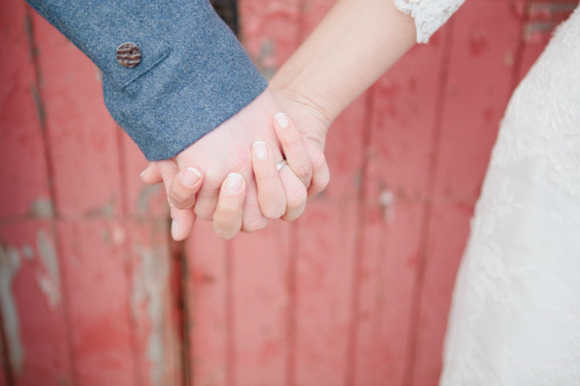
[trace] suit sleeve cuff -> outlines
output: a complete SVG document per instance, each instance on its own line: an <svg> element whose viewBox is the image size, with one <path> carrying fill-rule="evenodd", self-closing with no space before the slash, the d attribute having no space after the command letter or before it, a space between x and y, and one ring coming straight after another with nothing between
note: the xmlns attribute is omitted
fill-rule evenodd
<svg viewBox="0 0 580 386"><path fill-rule="evenodd" d="M158 160L171 158L231 117L251 102L266 89L267 84L231 31L216 14L208 0L174 0L170 1L148 0L29 0L30 4L78 46L102 71L105 102L112 116L137 144L148 160ZM140 63L135 68L125 68L118 63L116 57L117 46L128 41L138 46L142 55Z"/></svg>

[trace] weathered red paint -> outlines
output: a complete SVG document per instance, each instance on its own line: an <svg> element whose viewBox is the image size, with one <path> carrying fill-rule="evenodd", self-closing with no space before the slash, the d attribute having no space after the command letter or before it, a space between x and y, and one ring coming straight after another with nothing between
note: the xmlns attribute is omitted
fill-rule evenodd
<svg viewBox="0 0 580 386"><path fill-rule="evenodd" d="M67 324L61 288L61 278L56 250L56 243L50 221L29 221L15 224L0 226L0 255L2 303L2 321L9 355L7 359L15 385L47 385L72 384L71 361L67 336Z"/></svg>
<svg viewBox="0 0 580 386"><path fill-rule="evenodd" d="M266 230L226 242L213 235L210 224L199 224L182 249L169 241L166 200L162 187L145 187L137 176L147 164L134 143L115 125L103 106L99 72L78 50L19 0L5 0L0 9L0 127L0 272L2 279L2 338L12 362L0 354L0 385L184 385L345 385L436 385L441 368L441 349L454 278L468 235L468 226L503 110L514 85L523 77L548 40L532 23L562 19L549 2L470 0L428 46L415 47L370 90L349 107L331 128L326 149L333 179L326 193L312 199L302 219L291 225L272 222ZM335 2L331 0L240 0L242 35L247 50L267 76L273 74ZM182 257L187 265L187 276L181 282ZM27 30L27 13L33 17Z"/></svg>
<svg viewBox="0 0 580 386"><path fill-rule="evenodd" d="M418 309L414 350L413 385L437 385L441 366L441 353L454 280L467 238L474 205L479 193L485 171L497 133L498 126L510 94L515 74L514 60L520 41L521 20L513 13L513 9L508 2L482 1L472 1L465 4L454 17L451 50L447 69L448 73L444 96L440 139L435 162L434 183L429 193L431 204L430 214L426 221L427 230L422 266L418 266L422 283L418 283Z"/></svg>
<svg viewBox="0 0 580 386"><path fill-rule="evenodd" d="M26 4L19 0L3 1L0 11L0 82L0 154L2 158L0 165L0 180L2 184L0 191L0 211L2 218L45 217L51 214L51 205L48 183L47 167L45 161L44 145L39 120L38 92L35 76L35 70L27 30Z"/></svg>
<svg viewBox="0 0 580 386"><path fill-rule="evenodd" d="M196 385L211 386L224 386L230 384L232 375L230 371L233 364L229 361L232 348L231 323L231 289L228 285L231 274L230 264L231 260L230 249L224 240L220 239L214 234L210 223L198 222L195 227L195 231L186 244L186 250L189 266L189 270L187 278L188 322L190 333L189 347L191 351L190 370Z"/></svg>
<svg viewBox="0 0 580 386"><path fill-rule="evenodd" d="M433 158L436 145L442 81L441 71L445 64L445 52L448 46L448 31L444 29L432 37L429 45L416 46L373 87L372 128L365 179L366 185L364 215L364 248L361 253L361 267L360 276L355 385L401 385L406 380L409 366L413 320L414 285L416 281L421 251L421 244Z"/></svg>

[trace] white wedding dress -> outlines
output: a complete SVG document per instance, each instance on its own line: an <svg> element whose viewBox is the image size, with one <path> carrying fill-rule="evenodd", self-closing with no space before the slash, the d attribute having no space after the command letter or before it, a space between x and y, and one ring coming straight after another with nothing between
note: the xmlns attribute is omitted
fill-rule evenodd
<svg viewBox="0 0 580 386"><path fill-rule="evenodd" d="M503 119L471 227L471 234L456 283L444 352L444 367L440 383L444 386L473 385L489 386L502 385L543 386L580 385L580 8L559 26L547 48L514 93ZM394 0L419 7L423 3L451 3L444 0Z"/></svg>

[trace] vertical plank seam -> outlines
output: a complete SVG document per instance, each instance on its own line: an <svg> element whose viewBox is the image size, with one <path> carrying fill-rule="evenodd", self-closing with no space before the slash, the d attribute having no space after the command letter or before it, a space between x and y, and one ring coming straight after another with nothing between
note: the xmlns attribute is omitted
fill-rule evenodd
<svg viewBox="0 0 580 386"><path fill-rule="evenodd" d="M131 346L133 358L133 363L134 379L137 385L144 385L144 380L142 375L144 371L141 367L141 362L139 359L137 339L138 324L135 315L133 315L131 307L131 298L132 274L135 270L131 254L131 235L127 235L124 239L121 246L125 259L123 266L125 275L126 286L128 324L131 328ZM128 225L128 208L126 174L127 169L126 166L125 153L122 138L122 130L117 126L116 129L116 143L118 159L119 179L119 210L116 216L121 223L123 228L127 233Z"/></svg>
<svg viewBox="0 0 580 386"><path fill-rule="evenodd" d="M346 348L345 383L346 386L351 386L355 384L356 363L357 359L356 351L358 339L359 306L361 293L360 288L360 278L362 274L362 261L364 250L364 225L366 217L365 208L365 201L368 184L367 180L369 159L367 152L370 145L370 141L372 133L372 115L374 104L376 86L373 85L367 92L365 96L362 141L361 146L362 158L360 183L357 194L357 213L355 231L354 258L352 277L350 313L350 323Z"/></svg>
<svg viewBox="0 0 580 386"><path fill-rule="evenodd" d="M4 321L2 311L0 307L0 343L2 354L2 366L4 370L4 376L7 386L15 386L14 376L11 365L10 361L10 357L6 332L4 328Z"/></svg>
<svg viewBox="0 0 580 386"><path fill-rule="evenodd" d="M72 317L70 313L69 306L70 299L66 290L67 274L61 261L62 257L62 244L59 234L58 228L56 223L60 217L58 211L56 199L56 188L54 183L55 167L52 152L49 144L47 120L44 98L41 88L42 71L39 59L33 19L33 11L29 5L25 5L25 12L29 49L34 70L34 76L33 95L37 109L40 129L43 145L44 157L47 170L47 181L50 198L52 205L52 215L50 219L50 227L55 244L55 248L59 257L59 269L62 280L59 289L62 295L62 303L63 317L65 324L65 329L66 343L68 350L68 364L72 383L77 384L79 379L78 372L74 359L74 349L72 333L72 329L67 327L72 326ZM71 224L73 231L76 230L75 224Z"/></svg>
<svg viewBox="0 0 580 386"><path fill-rule="evenodd" d="M448 79L451 50L453 45L454 18L450 19L445 30L444 52L442 59L442 66L439 77L436 109L430 159L426 188L426 197L419 235L419 242L417 270L411 297L410 328L409 328L407 349L408 353L404 366L402 386L413 386L418 350L418 339L421 304L425 270L426 270L429 238L435 192L436 178L440 155L440 146L446 95L446 87Z"/></svg>
<svg viewBox="0 0 580 386"><path fill-rule="evenodd" d="M225 243L225 254L226 268L225 266L226 296L225 302L226 310L226 382L228 386L235 386L235 361L236 357L235 352L234 309L234 296L233 292L234 288L233 281L233 243L229 241Z"/></svg>
<svg viewBox="0 0 580 386"><path fill-rule="evenodd" d="M195 381L193 372L191 368L191 341L192 337L191 330L191 326L189 318L190 312L190 298L187 289L187 281L189 277L189 269L185 245L185 241L174 242L176 250L171 259L176 258L178 264L173 264L170 262L171 266L177 266L180 271L175 273L179 283L176 292L177 299L175 299L178 305L178 313L179 321L178 321L180 340L179 349L181 364L181 368L180 381L182 386L193 386ZM170 227L167 227L168 233L170 232ZM172 240L170 233L169 240Z"/></svg>
<svg viewBox="0 0 580 386"><path fill-rule="evenodd" d="M288 311L287 339L288 345L286 368L286 378L285 380L286 386L295 386L296 382L296 364L297 342L297 328L298 306L297 274L299 253L300 252L299 239L300 220L290 225L290 243L288 273L288 294L289 298ZM297 8L296 13L297 17L296 21L295 46L294 50L300 45L304 28L304 12L305 0L297 0L296 3Z"/></svg>
<svg viewBox="0 0 580 386"><path fill-rule="evenodd" d="M299 250L299 236L298 238L299 223L290 224L289 236L290 246L289 244L288 269L288 291L287 340L286 374L285 381L286 386L295 386L296 331L297 319L297 269Z"/></svg>
<svg viewBox="0 0 580 386"><path fill-rule="evenodd" d="M532 0L524 0L524 14L520 21L520 33L517 46L514 60L514 64L512 70L512 76L510 88L510 97L515 90L518 84L521 73L520 73L523 61L523 56L525 45L524 39L525 27L530 18L529 15L529 10L532 4Z"/></svg>
<svg viewBox="0 0 580 386"><path fill-rule="evenodd" d="M47 170L47 183L52 206L52 218L59 218L56 202L56 190L54 182L54 174L55 167L53 161L52 152L49 144L48 131L45 106L41 88L41 82L42 76L41 67L38 58L38 50L36 40L34 34L34 23L30 6L26 4L26 21L29 49L34 70L33 98L37 109L40 130L43 141L43 146L45 162Z"/></svg>

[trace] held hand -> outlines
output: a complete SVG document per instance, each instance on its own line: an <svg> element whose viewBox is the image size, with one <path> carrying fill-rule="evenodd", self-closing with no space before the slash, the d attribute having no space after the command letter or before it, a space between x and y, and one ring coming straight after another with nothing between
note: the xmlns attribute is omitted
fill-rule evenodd
<svg viewBox="0 0 580 386"><path fill-rule="evenodd" d="M329 179L328 169L325 158L322 152L327 128L314 112L314 111L295 99L285 97L284 93L279 93L275 98L296 113L304 126L302 132L307 139L303 137L286 115L282 113L276 114L274 125L275 131L289 165L274 173L276 163L274 153L269 145L260 140L252 146L252 157L254 172L258 185L258 204L263 214L270 218L277 218L283 213L282 219L289 221L296 219L303 212L306 199L304 189L309 186L308 195L316 194L325 188ZM170 202L172 218L180 225L173 225L173 236L177 239L186 238L194 221L193 213L177 208L189 208L195 203L195 195L199 187L185 185L183 178L173 178L177 173L177 166L163 165L171 160L156 164L161 168L173 170L165 173L166 188ZM241 200L230 195L226 195L224 189L228 185L224 182L213 217L215 233L225 238L233 237L241 227L232 219L241 217L242 209L239 205L234 208L232 204ZM157 183L161 181L161 173L152 163L141 175L145 183ZM244 181L245 186L255 194L255 185L249 185ZM183 169L177 177L184 177ZM173 181L169 187L168 181Z"/></svg>
<svg viewBox="0 0 580 386"><path fill-rule="evenodd" d="M251 150L254 142L263 141L270 147L275 160L279 162L282 158L277 139L270 122L271 118L279 110L268 90L255 100L227 121L195 143L178 154L174 159L156 162L159 173L163 180L171 206L171 214L174 221L172 228L172 236L177 240L183 239L188 235L195 220L195 215L204 220L212 220L217 207L220 189L226 177L231 173L237 173L244 179L246 188L242 221L242 230L253 231L264 227L267 221L261 212L251 166ZM185 170L189 168L194 168L204 176L201 188L197 186L188 186Z"/></svg>

